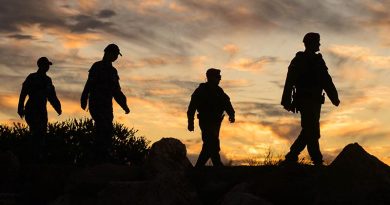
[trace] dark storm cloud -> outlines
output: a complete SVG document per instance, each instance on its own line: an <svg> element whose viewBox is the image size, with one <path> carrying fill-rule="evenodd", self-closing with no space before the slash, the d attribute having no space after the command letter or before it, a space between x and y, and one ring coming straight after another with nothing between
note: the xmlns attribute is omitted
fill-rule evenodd
<svg viewBox="0 0 390 205"><path fill-rule="evenodd" d="M6 36L9 38L20 40L33 40L34 38L34 37L30 35L18 34L14 34Z"/></svg>
<svg viewBox="0 0 390 205"><path fill-rule="evenodd" d="M36 53L41 51L41 49L37 47L32 48L16 47L18 46L0 44L0 65L2 65L10 69L10 73L6 71L1 73L4 74L11 75L15 73L22 73L26 70L32 69L31 68L31 67L36 65L35 63L37 59L34 59L33 55L33 51L34 49Z"/></svg>
<svg viewBox="0 0 390 205"><path fill-rule="evenodd" d="M0 32L16 32L20 31L21 26L36 24L38 24L42 27L63 26L65 25L65 17L62 13L57 11L54 6L54 1L46 0L35 1L17 0L10 1L6 0L0 0Z"/></svg>
<svg viewBox="0 0 390 205"><path fill-rule="evenodd" d="M324 27L329 30L339 32L352 30L357 28L357 22L348 16L352 9L357 7L353 3L328 1L307 1L295 0L287 1L281 0L269 1L265 0L253 1L223 1L225 2L213 1L181 0L180 2L194 10L203 12L209 15L212 23L217 19L233 26L242 28L250 26L254 29L265 29L278 27L284 29L295 30L297 31L306 27ZM359 5L359 1L355 3Z"/></svg>
<svg viewBox="0 0 390 205"><path fill-rule="evenodd" d="M255 112L257 116L261 118L276 117L281 117L286 116L289 114L282 107L281 105L273 103L267 103L247 102L239 102L234 104L241 110L242 114L247 115L253 115Z"/></svg>
<svg viewBox="0 0 390 205"><path fill-rule="evenodd" d="M85 33L92 30L101 29L103 30L111 26L113 24L109 22L104 22L92 16L84 15L78 15L73 17L72 17L75 21L75 23L70 25L69 26L72 32L83 33Z"/></svg>
<svg viewBox="0 0 390 205"><path fill-rule="evenodd" d="M112 10L106 9L104 9L100 11L97 16L100 18L108 18L112 17L116 15L116 12Z"/></svg>
<svg viewBox="0 0 390 205"><path fill-rule="evenodd" d="M38 1L14 0L12 1L0 0L0 23L0 32L17 32L21 31L21 27L24 26L39 25L42 29L49 28L63 28L73 32L82 33L97 29L105 30L113 24L109 22L102 21L98 18L108 18L114 16L116 12L109 10L101 10L96 17L82 14L76 15L67 14L62 9L55 1L45 0ZM18 36L14 36L15 38L20 37L27 36L27 34L19 34Z"/></svg>

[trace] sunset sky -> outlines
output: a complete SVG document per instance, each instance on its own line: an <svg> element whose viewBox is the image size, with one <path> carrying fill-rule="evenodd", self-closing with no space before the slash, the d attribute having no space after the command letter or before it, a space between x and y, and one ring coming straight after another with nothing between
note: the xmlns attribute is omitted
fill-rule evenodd
<svg viewBox="0 0 390 205"><path fill-rule="evenodd" d="M269 149L276 155L284 155L300 130L300 115L285 112L280 104L281 96L288 65L296 52L304 49L302 39L306 32L317 32L321 34L321 51L338 90L341 103L340 107L334 107L327 98L322 110L321 121L321 149L328 163L349 143L357 142L373 155L390 165L390 21L390 0L352 0L348 1L328 0L165 0L135 0L131 1L113 0L0 0L0 123L23 122L16 113L19 94L23 82L28 74L37 71L36 60L42 56L48 57L54 64L48 74L52 79L63 107L63 114L59 117L48 104L50 122L77 117L89 117L89 113L80 108L79 99L91 65L102 58L104 46L115 42L120 48L123 55L114 64L118 71L122 89L127 98L131 113L127 116L120 107L114 103L115 120L139 130L139 134L154 142L164 137L175 137L185 143L191 160L200 152L201 142L199 127L193 132L187 132L186 110L192 93L198 84L205 81L205 73L208 68L215 67L222 70L221 86L230 97L236 112L236 124L229 124L225 118L221 131L221 153L225 161L263 157Z"/></svg>

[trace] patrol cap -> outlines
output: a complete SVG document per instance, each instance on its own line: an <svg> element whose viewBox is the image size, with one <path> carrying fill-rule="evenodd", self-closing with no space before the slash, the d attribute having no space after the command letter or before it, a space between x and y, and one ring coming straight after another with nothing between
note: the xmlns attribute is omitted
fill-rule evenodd
<svg viewBox="0 0 390 205"><path fill-rule="evenodd" d="M214 77L220 77L220 74L221 70L215 68L211 68L207 70L206 75L207 78Z"/></svg>
<svg viewBox="0 0 390 205"><path fill-rule="evenodd" d="M52 65L53 63L49 61L47 57L40 57L37 61L38 68L39 67L43 65L47 65L46 64Z"/></svg>
<svg viewBox="0 0 390 205"><path fill-rule="evenodd" d="M304 36L303 41L305 44L314 42L318 42L320 39L320 34L318 33L310 32L308 33Z"/></svg>
<svg viewBox="0 0 390 205"><path fill-rule="evenodd" d="M120 53L120 51L119 47L115 44L110 44L104 49L104 53L105 52L111 53L118 54L121 56L123 55Z"/></svg>

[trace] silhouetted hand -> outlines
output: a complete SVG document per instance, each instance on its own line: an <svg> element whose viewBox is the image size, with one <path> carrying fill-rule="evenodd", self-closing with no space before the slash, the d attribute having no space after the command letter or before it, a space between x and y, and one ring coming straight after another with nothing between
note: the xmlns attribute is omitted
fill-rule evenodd
<svg viewBox="0 0 390 205"><path fill-rule="evenodd" d="M297 113L298 113L298 112L297 108L290 105L286 106L288 105L284 105L284 109L290 112Z"/></svg>
<svg viewBox="0 0 390 205"><path fill-rule="evenodd" d="M332 101L333 106L334 105L337 106L339 106L340 102L340 100L338 99L334 101Z"/></svg>
<svg viewBox="0 0 390 205"><path fill-rule="evenodd" d="M57 111L58 115L61 115L62 114L62 110L60 109Z"/></svg>
<svg viewBox="0 0 390 205"><path fill-rule="evenodd" d="M231 117L229 117L229 121L230 123L234 123L235 121L235 117L233 116Z"/></svg>
<svg viewBox="0 0 390 205"><path fill-rule="evenodd" d="M83 100L81 100L81 108L84 110L86 110L87 105L87 101Z"/></svg>
<svg viewBox="0 0 390 205"><path fill-rule="evenodd" d="M130 112L130 110L127 106L125 109L124 107L125 114L129 114Z"/></svg>
<svg viewBox="0 0 390 205"><path fill-rule="evenodd" d="M21 118L23 118L25 114L24 115L24 110L22 109L18 109L18 113Z"/></svg>
<svg viewBox="0 0 390 205"><path fill-rule="evenodd" d="M192 121L191 123L189 120L188 125L188 131L194 131L194 122Z"/></svg>

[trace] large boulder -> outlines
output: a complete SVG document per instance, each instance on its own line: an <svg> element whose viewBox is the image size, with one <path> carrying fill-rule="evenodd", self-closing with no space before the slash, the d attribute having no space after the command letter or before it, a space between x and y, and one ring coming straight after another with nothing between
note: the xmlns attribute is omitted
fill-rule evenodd
<svg viewBox="0 0 390 205"><path fill-rule="evenodd" d="M178 204L183 205L199 205L200 203L196 192L189 184L186 179L179 176L167 174L165 175L160 175L151 180L144 181L122 182L113 182L105 189L99 193L98 201L97 205L109 205L113 204L120 205L125 205L129 204L136 205L153 205L157 204L162 205L174 205Z"/></svg>
<svg viewBox="0 0 390 205"><path fill-rule="evenodd" d="M388 177L390 172L390 167L384 163L374 156L365 151L358 143L354 143L346 146L342 151L335 159L331 164L330 167L333 171L339 172L348 173L348 175L354 174L365 177L376 177L381 176Z"/></svg>
<svg viewBox="0 0 390 205"><path fill-rule="evenodd" d="M327 174L323 176L318 187L318 194L314 204L373 204L390 204L390 168L374 156L368 153L358 144L354 143L346 146L329 167Z"/></svg>
<svg viewBox="0 0 390 205"><path fill-rule="evenodd" d="M241 183L232 188L223 198L221 204L222 205L272 205L269 202L253 194L250 189L250 185L247 183Z"/></svg>
<svg viewBox="0 0 390 205"><path fill-rule="evenodd" d="M141 169L137 167L131 167L123 165L118 165L112 164L106 163L108 164L102 164L91 167L88 167L74 174L69 178L68 182L65 187L65 193L84 195L96 195L100 191L106 187L110 182L117 181L126 181L139 180L143 178L143 174Z"/></svg>
<svg viewBox="0 0 390 205"><path fill-rule="evenodd" d="M174 138L162 138L162 139L154 143L151 147L146 163L147 168L149 173L153 175L170 172L185 172L193 167L191 163L187 157L187 153L185 145L179 140Z"/></svg>

